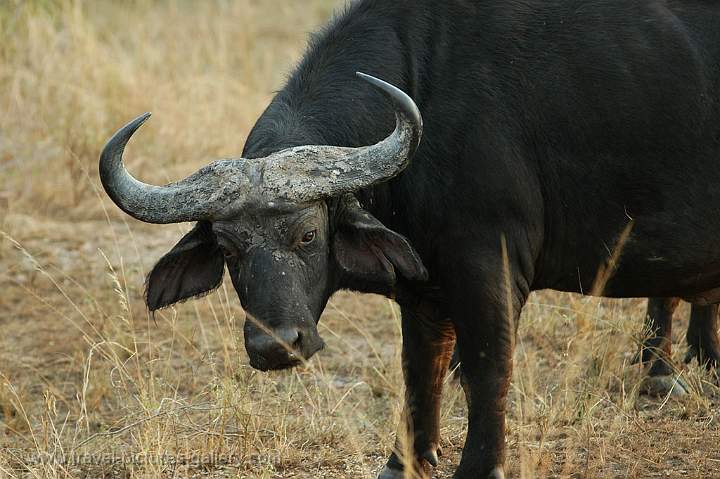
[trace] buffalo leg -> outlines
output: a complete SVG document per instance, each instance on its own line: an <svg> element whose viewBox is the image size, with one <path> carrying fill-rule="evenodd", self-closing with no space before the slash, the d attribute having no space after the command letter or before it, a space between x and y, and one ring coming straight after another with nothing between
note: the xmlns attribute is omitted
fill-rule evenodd
<svg viewBox="0 0 720 479"><path fill-rule="evenodd" d="M506 400L512 372L512 357L517 321L528 294L528 281L514 277L507 281L502 277L503 265L499 260L497 268L483 267L484 273L472 272L467 276L457 273L456 295L452 302L453 318L455 323L460 360L461 383L465 392L468 405L468 432L461 461L455 473L455 479L504 479L505 443L505 420ZM519 284L525 285L520 292Z"/></svg>
<svg viewBox="0 0 720 479"><path fill-rule="evenodd" d="M652 363L649 372L649 376L663 376L672 374L673 369L670 362L672 341L671 336L673 314L679 303L679 298L649 298L645 321L645 330L649 332L641 347L638 360L643 363Z"/></svg>
<svg viewBox="0 0 720 479"><path fill-rule="evenodd" d="M639 356L641 363L651 363L648 373L641 386L641 392L656 396L663 396L670 394L678 396L686 393L687 387L675 377L671 359L672 345L672 321L674 312L679 303L679 298L650 298L648 302L645 326L649 334L643 343Z"/></svg>
<svg viewBox="0 0 720 479"><path fill-rule="evenodd" d="M718 339L717 324L718 305L712 305L702 306L698 305L692 305L690 321L686 336L688 347L688 351L685 359L686 363L696 358L700 364L708 368L717 367L720 360L720 340Z"/></svg>
<svg viewBox="0 0 720 479"><path fill-rule="evenodd" d="M423 476L429 474L431 466L437 466L439 452L440 433L439 428L442 388L455 342L455 332L453 326L437 305L431 302L402 295L397 298L401 306L402 318L403 349L402 358L406 389L405 407L399 430L395 450L378 478L383 479L404 478L404 470L410 466ZM412 448L403 447L401 436L412 440ZM402 453L411 448L410 457Z"/></svg>

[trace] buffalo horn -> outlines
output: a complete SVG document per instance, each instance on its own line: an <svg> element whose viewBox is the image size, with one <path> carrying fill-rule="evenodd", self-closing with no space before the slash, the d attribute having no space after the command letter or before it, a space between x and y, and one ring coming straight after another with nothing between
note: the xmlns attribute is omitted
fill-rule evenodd
<svg viewBox="0 0 720 479"><path fill-rule="evenodd" d="M408 164L419 143L422 132L422 121L418 108L410 97L392 85L369 75L358 73L359 77L385 94L393 103L396 119L395 129L388 137L376 144L357 148L308 145L286 149L264 158L218 160L180 181L163 186L149 185L134 178L123 165L123 152L130 138L151 114L145 113L118 130L108 142L101 153L99 166L101 182L111 199L124 211L135 218L148 223L175 223L189 221L228 219L246 208L261 204L271 206L277 201L285 203L302 203L355 191L389 179L400 173Z"/></svg>

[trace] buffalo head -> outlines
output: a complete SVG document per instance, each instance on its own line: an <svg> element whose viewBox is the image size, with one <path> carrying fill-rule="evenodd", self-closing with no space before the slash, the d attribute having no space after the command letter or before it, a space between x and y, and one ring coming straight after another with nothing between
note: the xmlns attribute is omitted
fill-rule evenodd
<svg viewBox="0 0 720 479"><path fill-rule="evenodd" d="M151 311L209 292L221 284L225 265L248 318L245 323L245 343L252 366L262 370L289 368L323 347L316 324L331 294L342 287L384 292L394 285L397 273L411 280L423 280L427 274L421 260L404 237L388 229L359 205L352 192L395 177L406 167L419 142L423 125L416 104L398 88L368 75L357 74L384 93L393 103L396 114L396 128L387 138L374 145L357 148L308 145L283 150L264 158L218 160L180 181L162 187L139 182L126 171L121 157L128 140L150 115L142 115L118 131L108 142L100 157L100 178L107 193L122 210L140 220L151 223L197 222L196 226L154 266L147 280L146 302Z"/></svg>

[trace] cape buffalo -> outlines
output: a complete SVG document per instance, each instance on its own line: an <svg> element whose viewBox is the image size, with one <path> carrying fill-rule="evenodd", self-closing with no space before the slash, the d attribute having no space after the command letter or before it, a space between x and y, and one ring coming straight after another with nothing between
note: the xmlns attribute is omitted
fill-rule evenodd
<svg viewBox="0 0 720 479"><path fill-rule="evenodd" d="M146 117L133 121L111 139L100 157L100 175L107 193L126 213L151 224L196 221L197 225L153 269L148 278L147 303L151 311L208 291L220 284L225 264L244 308L256 321L245 321L245 341L252 365L263 370L289 367L323 347L315 325L330 295L340 287L394 295L401 308L407 417L419 466L437 464L440 387L457 337L462 364L462 382L468 402L468 434L455 478L504 478L505 411L517 318L530 292L544 288L617 297L680 297L709 304L720 301L720 102L720 3L707 1L609 0L595 2L571 0L358 0L314 37L303 59L256 123L239 159L218 161L167 187L146 185L131 177L122 164L123 147ZM401 478L403 465L394 453L380 477ZM362 71L395 84L396 88L365 75L360 82L354 72ZM421 143L421 114L425 124Z"/></svg>

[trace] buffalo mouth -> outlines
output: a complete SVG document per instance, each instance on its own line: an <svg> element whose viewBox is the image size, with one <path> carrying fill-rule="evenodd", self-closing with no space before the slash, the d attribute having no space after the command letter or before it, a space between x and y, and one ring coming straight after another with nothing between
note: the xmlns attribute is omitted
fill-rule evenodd
<svg viewBox="0 0 720 479"><path fill-rule="evenodd" d="M289 357L286 361L277 362L269 360L261 356L256 356L254 357L250 357L250 366L257 370L264 372L273 371L277 371L291 369L302 364L302 359Z"/></svg>
<svg viewBox="0 0 720 479"><path fill-rule="evenodd" d="M307 343L303 344L302 350L285 351L281 354L276 353L267 355L259 352L248 352L250 366L255 369L263 372L285 370L299 366L307 361L317 352L325 348L325 342L318 336L311 344Z"/></svg>

